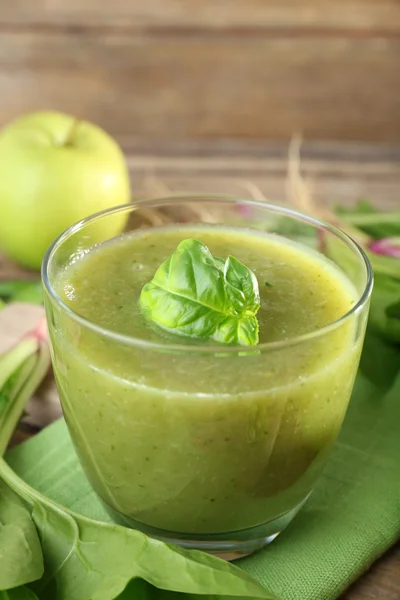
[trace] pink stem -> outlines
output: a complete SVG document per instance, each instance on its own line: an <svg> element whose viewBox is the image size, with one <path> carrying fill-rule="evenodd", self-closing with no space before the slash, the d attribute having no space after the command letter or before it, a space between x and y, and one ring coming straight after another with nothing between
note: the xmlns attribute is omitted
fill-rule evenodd
<svg viewBox="0 0 400 600"><path fill-rule="evenodd" d="M400 240L399 236L394 238L385 238L378 240L370 242L368 246L370 250L376 254L388 256L400 259Z"/></svg>
<svg viewBox="0 0 400 600"><path fill-rule="evenodd" d="M35 328L29 331L26 335L26 337L33 337L33 338L38 340L39 341L43 341L47 343L48 339L48 333L47 322L45 317L43 317L39 322Z"/></svg>

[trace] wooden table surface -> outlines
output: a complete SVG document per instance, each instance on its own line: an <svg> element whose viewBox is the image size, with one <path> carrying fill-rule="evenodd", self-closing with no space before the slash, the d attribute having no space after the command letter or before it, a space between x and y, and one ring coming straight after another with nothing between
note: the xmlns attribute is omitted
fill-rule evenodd
<svg viewBox="0 0 400 600"><path fill-rule="evenodd" d="M217 143L165 144L156 148L125 139L124 143L131 174L133 197L151 197L175 193L217 193L248 197L264 198L277 202L287 202L286 180L288 144L250 143ZM343 203L349 205L360 198L368 198L382 208L400 208L400 148L395 146L377 145L311 143L303 145L302 158L302 169L313 197L319 204ZM372 566L370 570L343 595L342 600L400 600L400 543ZM47 423L50 414L57 414L51 399L55 397L47 391L43 393L45 410L35 408L35 423ZM0 257L0 278L31 276L8 261ZM30 427L26 425L14 435L14 443L18 443L31 435Z"/></svg>

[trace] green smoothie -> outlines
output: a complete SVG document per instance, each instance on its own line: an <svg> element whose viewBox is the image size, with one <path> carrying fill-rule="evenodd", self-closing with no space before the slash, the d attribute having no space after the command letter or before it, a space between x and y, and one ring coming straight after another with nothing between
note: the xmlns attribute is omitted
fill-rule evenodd
<svg viewBox="0 0 400 600"><path fill-rule="evenodd" d="M296 508L308 496L340 428L349 401L360 352L352 316L322 335L309 335L346 314L357 301L357 292L334 264L310 249L273 235L220 226L179 226L139 230L96 247L74 261L58 278L54 287L64 304L99 327L91 328L49 308L55 372L66 419L75 445L90 482L106 504L132 522L169 532L208 534L238 531L266 523ZM214 342L207 342L171 334L148 322L140 311L139 298L143 286L152 279L160 264L187 238L199 239L218 257L232 255L249 267L257 277L261 299L259 314L259 345L242 351ZM303 335L302 341L282 342Z"/></svg>

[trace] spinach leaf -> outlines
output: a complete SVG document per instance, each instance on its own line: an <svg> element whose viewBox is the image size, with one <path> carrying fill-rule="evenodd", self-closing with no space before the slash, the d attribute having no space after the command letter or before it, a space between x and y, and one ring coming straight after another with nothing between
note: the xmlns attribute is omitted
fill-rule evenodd
<svg viewBox="0 0 400 600"><path fill-rule="evenodd" d="M392 212L381 212L368 202L362 200L358 202L355 208L349 209L341 207L336 207L336 212L343 220L366 233L375 239L379 239L387 237L391 237L400 236L400 211Z"/></svg>
<svg viewBox="0 0 400 600"><path fill-rule="evenodd" d="M186 594L175 592L169 592L157 589L151 586L142 580L135 580L129 584L123 593L119 596L117 600L248 600L248 598L241 596L222 596L214 595L200 596L196 594Z"/></svg>
<svg viewBox="0 0 400 600"><path fill-rule="evenodd" d="M386 275L393 278L400 279L400 259L389 256L379 255L381 254L376 254L365 248L364 249L370 261L372 267L375 274L379 274Z"/></svg>
<svg viewBox="0 0 400 600"><path fill-rule="evenodd" d="M336 211L340 218L344 230L348 224L355 230L356 234L352 236L360 242L373 268L375 281L371 301L368 329L375 337L379 336L389 342L400 343L400 257L398 256L400 235L400 212L380 212L367 202L361 200L355 208L350 210L337 206ZM356 233L360 231L372 236L364 241ZM368 344L368 337L365 343Z"/></svg>
<svg viewBox="0 0 400 600"><path fill-rule="evenodd" d="M143 287L140 298L141 310L146 317L163 329L176 334L196 338L209 339L226 344L254 345L258 343L258 323L256 315L260 305L258 282L253 272L239 261L231 256L225 261L220 258L214 258L208 248L200 240L188 239L181 242L176 250L158 269L152 280Z"/></svg>
<svg viewBox="0 0 400 600"><path fill-rule="evenodd" d="M40 542L29 510L18 495L5 484L0 475L0 588L3 592L3 597L7 588L16 588L41 577L44 569ZM0 356L0 456L2 455L26 403L43 378L49 367L50 359L47 343L42 339L42 324L35 331L28 334L18 343ZM21 589L19 593L21 598L28 597L29 592ZM8 315L2 314L2 319L6 319ZM12 598L18 598L13 591Z"/></svg>
<svg viewBox="0 0 400 600"><path fill-rule="evenodd" d="M377 332L389 341L400 343L400 279L395 279L380 273L376 271L374 290L372 295L369 319L369 325L371 329ZM400 260L397 259L399 264L400 268Z"/></svg>
<svg viewBox="0 0 400 600"><path fill-rule="evenodd" d="M40 281L12 281L0 281L0 299L7 301L15 301L26 302L36 304L41 304L43 301L42 285Z"/></svg>
<svg viewBox="0 0 400 600"><path fill-rule="evenodd" d="M129 582L137 578L145 580L156 588L188 594L201 594L207 596L232 596L236 597L274 599L268 591L237 567L203 552L185 550L148 537L140 532L109 523L103 523L78 515L43 496L20 479L1 458L0 463L0 476L7 485L30 505L33 519L39 534L44 558L44 576L31 587L41 600L113 600L122 594Z"/></svg>
<svg viewBox="0 0 400 600"><path fill-rule="evenodd" d="M387 318L394 319L400 321L400 300L396 302L387 306L385 310Z"/></svg>
<svg viewBox="0 0 400 600"><path fill-rule="evenodd" d="M39 600L37 596L29 588L23 587L17 587L19 588L14 588L7 591L0 591L0 600Z"/></svg>
<svg viewBox="0 0 400 600"><path fill-rule="evenodd" d="M35 526L31 518L30 512L19 497L14 493L0 480L0 590L5 590L28 583L40 578L43 573L43 564L41 548ZM0 591L0 600L2 596Z"/></svg>
<svg viewBox="0 0 400 600"><path fill-rule="evenodd" d="M374 330L369 324L366 334L360 364L360 370L366 378L378 388L389 389L392 385L399 371L400 365L400 359L398 346L385 340L379 330Z"/></svg>

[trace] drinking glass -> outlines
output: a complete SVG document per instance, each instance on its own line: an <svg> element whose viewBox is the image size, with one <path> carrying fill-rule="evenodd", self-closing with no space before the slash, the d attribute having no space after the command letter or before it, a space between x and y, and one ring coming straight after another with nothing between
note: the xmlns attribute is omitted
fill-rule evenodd
<svg viewBox="0 0 400 600"><path fill-rule="evenodd" d="M65 418L78 456L89 481L115 520L149 535L190 548L201 549L232 560L251 553L272 541L290 522L313 491L341 427L353 387L364 336L372 284L371 267L362 249L343 232L328 224L286 208L240 199L201 196L168 198L134 203L98 213L69 228L49 247L42 269L54 371ZM140 229L193 224L230 227L260 234L278 235L324 256L353 284L358 298L349 312L321 328L296 337L259 344L254 351L234 346L162 344L107 330L94 319L83 318L64 303L56 290L59 277L94 246L114 239L112 221L125 222L125 234Z"/></svg>

